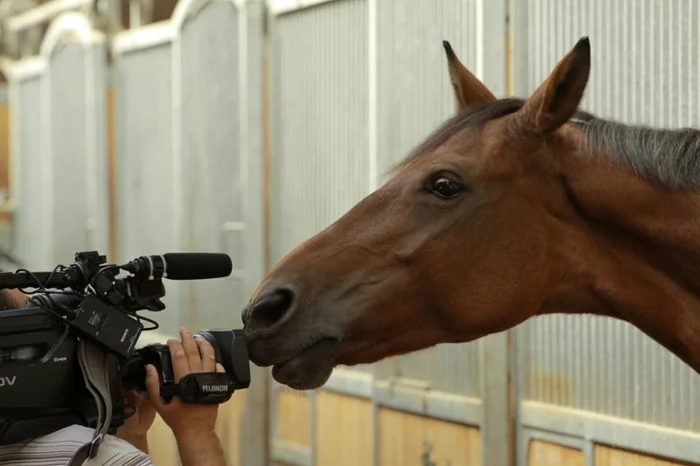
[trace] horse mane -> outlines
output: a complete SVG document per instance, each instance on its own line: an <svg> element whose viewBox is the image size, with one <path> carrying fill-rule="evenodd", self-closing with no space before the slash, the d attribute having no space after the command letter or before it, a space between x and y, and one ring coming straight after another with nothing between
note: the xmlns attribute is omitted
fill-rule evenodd
<svg viewBox="0 0 700 466"><path fill-rule="evenodd" d="M666 187L674 189L688 189L700 186L700 130L692 128L669 129L665 128L655 128L644 125L631 125L612 120L607 120L579 109L569 122L581 129L586 136L587 152L608 158L610 161L628 166L638 175L653 178ZM506 98L487 103L470 106L451 117L432 133L391 171L400 168L421 155L432 152L449 139L467 129L478 131L489 121L503 117L518 111L526 101L524 99Z"/></svg>
<svg viewBox="0 0 700 466"><path fill-rule="evenodd" d="M585 132L589 152L603 154L614 162L623 164L631 168L637 175L651 177L664 186L673 189L692 189L700 186L700 131L693 128L681 128L677 129L655 128L644 125L630 125L615 121L593 117L591 118L574 118L571 122Z"/></svg>

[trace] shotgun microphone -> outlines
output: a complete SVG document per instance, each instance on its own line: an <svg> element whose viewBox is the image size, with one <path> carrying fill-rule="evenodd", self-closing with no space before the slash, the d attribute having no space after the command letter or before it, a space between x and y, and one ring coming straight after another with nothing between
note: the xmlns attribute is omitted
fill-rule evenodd
<svg viewBox="0 0 700 466"><path fill-rule="evenodd" d="M159 279L164 278L171 280L193 280L228 277L232 271L232 260L227 254L219 253L167 253L162 255L141 256L120 267L132 273L139 278Z"/></svg>

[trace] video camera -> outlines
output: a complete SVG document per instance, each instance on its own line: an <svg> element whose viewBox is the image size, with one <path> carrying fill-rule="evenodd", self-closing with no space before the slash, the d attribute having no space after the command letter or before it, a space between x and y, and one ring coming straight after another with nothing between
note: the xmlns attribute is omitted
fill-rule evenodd
<svg viewBox="0 0 700 466"><path fill-rule="evenodd" d="M174 253L141 257L122 265L105 264L107 258L94 251L76 253L75 263L67 267L59 265L51 272L32 272L22 269L14 273L0 273L0 289L16 288L29 295L27 307L19 310L0 311L0 445L10 444L55 431L74 424L95 427L98 416L98 406L84 380L78 357L79 341L88 341L105 350L112 405L111 434L124 422L124 396L127 389L145 390L145 366L153 363L159 375L161 395L167 403L176 395L186 403L213 404L228 401L235 390L249 388L250 374L247 347L241 329L207 330L196 333L214 347L216 359L225 369L226 373L191 374L175 383L168 347L162 343L135 349L141 332L158 328L155 321L136 314L139 310L160 311L166 308L161 299L166 294L162 279L191 280L227 277L233 269L229 255L212 253ZM144 328L142 321L153 323L152 327ZM122 271L130 273L122 278L116 278Z"/></svg>

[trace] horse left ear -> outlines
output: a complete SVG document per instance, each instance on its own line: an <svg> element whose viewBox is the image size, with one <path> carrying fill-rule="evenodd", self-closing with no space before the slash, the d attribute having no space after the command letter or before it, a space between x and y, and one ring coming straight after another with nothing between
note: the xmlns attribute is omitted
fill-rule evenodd
<svg viewBox="0 0 700 466"><path fill-rule="evenodd" d="M448 65L448 69L452 86L455 94L457 112L473 104L484 103L496 100L496 98L490 90L460 62L448 41L443 41L443 45L447 59Z"/></svg>
<svg viewBox="0 0 700 466"><path fill-rule="evenodd" d="M521 116L520 123L534 129L538 133L547 133L555 130L567 122L576 112L581 101L587 84L590 72L590 43L588 37L582 37L573 48L557 65L547 78L526 102L519 112Z"/></svg>

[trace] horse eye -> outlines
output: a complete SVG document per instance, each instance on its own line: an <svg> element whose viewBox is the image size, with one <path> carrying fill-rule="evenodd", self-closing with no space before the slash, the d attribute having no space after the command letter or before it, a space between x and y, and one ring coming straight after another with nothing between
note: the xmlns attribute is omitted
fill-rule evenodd
<svg viewBox="0 0 700 466"><path fill-rule="evenodd" d="M455 181L445 177L439 177L434 183L432 189L433 192L437 197L445 199L450 199L456 197L461 191L461 187L459 183Z"/></svg>

